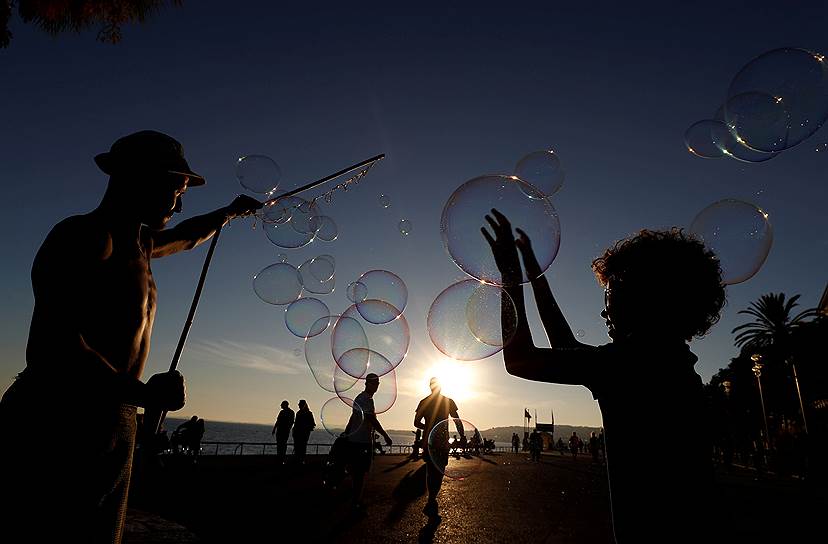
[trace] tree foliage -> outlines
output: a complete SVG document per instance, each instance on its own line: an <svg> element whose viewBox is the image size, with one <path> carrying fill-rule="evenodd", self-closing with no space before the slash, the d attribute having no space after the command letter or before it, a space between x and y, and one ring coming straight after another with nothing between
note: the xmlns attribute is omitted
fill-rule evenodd
<svg viewBox="0 0 828 544"><path fill-rule="evenodd" d="M798 305L797 301L801 295L795 295L786 301L786 295L782 293L775 294L771 293L762 296L758 301L751 303L749 308L738 312L755 317L754 321L733 328L733 334L740 330L735 339L736 346L758 349L775 348L776 352L789 350L792 336L797 327L804 323L806 319L818 317L819 313L816 308L807 309L792 317L792 310Z"/></svg>
<svg viewBox="0 0 828 544"><path fill-rule="evenodd" d="M122 25L130 23L142 23L157 12L166 4L181 5L184 0L0 0L0 47L7 47L13 37L8 26L16 7L21 20L25 23L33 23L48 34L57 35L69 31L78 32L94 27L98 27L98 41L116 43L122 39Z"/></svg>

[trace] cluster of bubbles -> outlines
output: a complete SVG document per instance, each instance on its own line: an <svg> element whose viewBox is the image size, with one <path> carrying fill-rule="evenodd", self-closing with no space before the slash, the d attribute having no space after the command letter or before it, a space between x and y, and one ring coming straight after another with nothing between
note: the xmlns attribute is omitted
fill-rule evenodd
<svg viewBox="0 0 828 544"><path fill-rule="evenodd" d="M393 407L397 397L396 369L406 356L410 341L410 329L403 314L408 300L408 290L402 279L394 273L383 270L369 270L349 284L346 293L351 305L339 314L334 314L320 298L335 291L336 262L332 255L324 254L306 260L297 267L290 263L287 254L279 254L276 262L263 269L253 277L254 292L263 302L285 307L284 320L287 330L304 341L304 350L294 349L294 356L304 355L312 375L320 387L336 395L323 404L320 416L325 429L334 436L356 432L365 414L353 400L363 390L366 377L370 372L382 377L380 388L373 396L376 413L381 413ZM338 228L332 218L321 213L316 199L306 200L297 196L278 196L281 170L275 161L263 155L248 155L240 158L236 166L236 174L243 188L270 198L260 213L266 236L276 246L286 249L301 248L316 240L332 242L338 238ZM400 220L399 230L404 236L411 232L410 220ZM380 203L384 208L390 207L390 198L381 194ZM350 180L337 186L347 190ZM364 172L351 179L357 180Z"/></svg>
<svg viewBox="0 0 828 544"><path fill-rule="evenodd" d="M750 61L737 73L729 85L724 103L719 106L712 118L695 123L685 133L685 144L691 153L704 158L728 157L744 162L759 163L775 158L782 152L804 141L816 132L828 118L828 67L822 54L798 48L780 48L763 53ZM711 204L695 216L688 230L717 255L721 266L723 283L727 285L741 283L753 277L764 263L771 249L773 235L768 213L753 203L727 197Z"/></svg>
<svg viewBox="0 0 828 544"><path fill-rule="evenodd" d="M555 259L560 243L560 221L550 198L562 188L565 175L558 155L549 149L528 154L517 162L513 174L487 175L474 178L460 185L450 196L443 208L440 228L444 246L455 264L472 278L459 281L442 291L433 302L428 313L428 331L433 344L448 357L466 361L483 359L501 351L513 336L517 326L517 317L514 303L505 289L510 282L527 283L543 274ZM524 236L531 245L537 262L523 267L519 278L503 278L489 241L499 236L492 223L497 223L513 237Z"/></svg>
<svg viewBox="0 0 828 544"><path fill-rule="evenodd" d="M404 314L408 299L407 287L401 278L392 272L381 270L370 270L348 285L347 294L352 304L340 314L321 317L315 322L305 339L305 358L319 387L336 394L336 398L347 409L358 407L353 401L364 388L367 375L373 373L381 378L380 387L373 397L376 413L385 412L393 406L397 397L396 369L406 357L410 342L410 329ZM324 413L321 417L324 428L336 436L347 432L337 419L326 418ZM348 428L350 433L359 426L352 423Z"/></svg>
<svg viewBox="0 0 828 544"><path fill-rule="evenodd" d="M735 75L728 88L724 101L710 118L696 122L685 132L685 143L688 150L699 157L708 158L728 157L745 162L763 162L776 157L779 153L804 141L818 130L828 118L828 71L824 55L803 49L786 47L766 52L751 60Z"/></svg>

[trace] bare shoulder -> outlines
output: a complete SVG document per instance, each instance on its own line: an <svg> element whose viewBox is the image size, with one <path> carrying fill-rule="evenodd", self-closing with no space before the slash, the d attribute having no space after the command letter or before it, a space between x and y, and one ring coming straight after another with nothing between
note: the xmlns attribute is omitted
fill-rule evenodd
<svg viewBox="0 0 828 544"><path fill-rule="evenodd" d="M99 221L90 214L71 216L57 223L51 230L38 251L33 268L33 273L41 264L51 266L55 260L61 260L72 259L67 263L77 267L83 261L104 259L112 251L112 242L110 233Z"/></svg>

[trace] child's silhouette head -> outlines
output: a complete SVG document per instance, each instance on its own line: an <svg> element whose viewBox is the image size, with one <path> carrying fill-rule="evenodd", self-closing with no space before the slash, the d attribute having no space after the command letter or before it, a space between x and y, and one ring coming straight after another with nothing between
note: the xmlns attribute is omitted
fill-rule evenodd
<svg viewBox="0 0 828 544"><path fill-rule="evenodd" d="M612 339L632 337L640 338L645 334L668 340L680 339L685 340L703 336L720 317L720 311L726 300L718 258L699 241L683 233L681 229L675 228L668 231L642 230L639 234L618 242L591 264L600 284L605 287L605 310L601 313L607 322Z"/></svg>

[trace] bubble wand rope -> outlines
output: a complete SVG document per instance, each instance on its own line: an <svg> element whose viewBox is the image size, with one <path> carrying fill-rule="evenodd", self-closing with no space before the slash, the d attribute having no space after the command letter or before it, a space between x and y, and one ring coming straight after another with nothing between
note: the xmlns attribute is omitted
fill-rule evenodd
<svg viewBox="0 0 828 544"><path fill-rule="evenodd" d="M375 163L385 158L383 153L348 167L325 177L292 190L266 201L263 205L268 206L277 202L281 199L289 197L317 187L351 172L357 170L361 170L358 174L325 193L325 200L330 202L330 196L332 192L340 188L346 189L352 183L357 183ZM192 325L211 261L223 226L220 226L213 236L201 272L199 280L190 309L178 342L169 370L171 372L176 370L188 336L189 331ZM148 427L153 429L153 435L158 433L168 412L164 411L159 414L157 423ZM148 418L150 424L154 418Z"/></svg>

